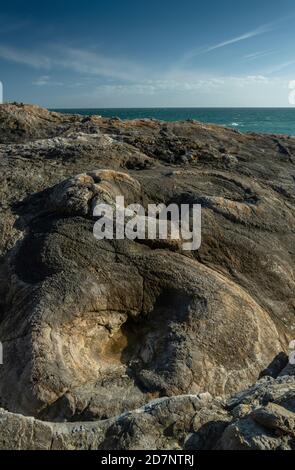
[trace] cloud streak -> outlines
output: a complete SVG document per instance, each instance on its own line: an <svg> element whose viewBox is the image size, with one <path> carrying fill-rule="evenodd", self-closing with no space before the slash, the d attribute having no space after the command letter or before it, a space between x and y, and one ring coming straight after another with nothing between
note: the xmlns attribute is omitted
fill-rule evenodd
<svg viewBox="0 0 295 470"><path fill-rule="evenodd" d="M237 43L241 42L269 32L273 30L275 26L275 23L271 23L269 24L265 24L260 26L255 29L234 37L220 42L210 46L194 49L186 53L183 62L187 62L199 55L205 54Z"/></svg>
<svg viewBox="0 0 295 470"><path fill-rule="evenodd" d="M255 60L261 58L275 53L277 51L273 50L267 50L265 51L260 51L253 53L249 53L251 54L244 55L243 59L249 61Z"/></svg>
<svg viewBox="0 0 295 470"><path fill-rule="evenodd" d="M274 28L270 25L262 25L254 30L247 32L243 34L230 39L219 43L209 47L203 50L205 51L202 52L210 52L214 50L218 49L246 40L271 31Z"/></svg>
<svg viewBox="0 0 295 470"><path fill-rule="evenodd" d="M126 59L106 57L104 55L75 48L62 48L62 58L56 59L56 62L59 66L73 70L79 73L99 76L122 80L135 80L140 77L144 78L146 72L142 67L131 61Z"/></svg>
<svg viewBox="0 0 295 470"><path fill-rule="evenodd" d="M4 45L0 45L0 58L13 62L20 64L27 65L36 68L50 68L52 64L52 60L44 55L37 53L29 52L31 51L22 50L12 47Z"/></svg>
<svg viewBox="0 0 295 470"><path fill-rule="evenodd" d="M101 54L77 48L63 47L58 46L51 48L51 52L44 53L34 52L22 49L22 50L12 47L4 45L0 45L0 58L12 62L29 66L34 68L50 70L54 68L61 70L66 69L76 72L80 74L97 76L121 80L133 81L146 76L147 71L142 67L133 62L126 59L106 57Z"/></svg>
<svg viewBox="0 0 295 470"><path fill-rule="evenodd" d="M276 73L279 72L284 69L292 66L295 65L295 59L294 59L276 65L269 69L268 69L267 73L270 74Z"/></svg>

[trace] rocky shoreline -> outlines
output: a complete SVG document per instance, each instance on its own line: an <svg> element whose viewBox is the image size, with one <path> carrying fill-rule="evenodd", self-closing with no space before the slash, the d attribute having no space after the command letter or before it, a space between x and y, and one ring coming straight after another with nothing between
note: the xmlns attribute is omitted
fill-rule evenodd
<svg viewBox="0 0 295 470"><path fill-rule="evenodd" d="M0 448L67 449L295 449L295 372L287 363L288 346L295 334L295 138L277 135L242 134L226 128L190 121L170 123L146 119L130 121L54 113L32 105L0 105L1 220L0 225L0 340L3 345L3 363L0 367ZM95 240L92 233L93 223L92 209L94 200L111 201L120 193L128 203L202 204L202 246L197 252L183 252L180 246L167 240Z"/></svg>

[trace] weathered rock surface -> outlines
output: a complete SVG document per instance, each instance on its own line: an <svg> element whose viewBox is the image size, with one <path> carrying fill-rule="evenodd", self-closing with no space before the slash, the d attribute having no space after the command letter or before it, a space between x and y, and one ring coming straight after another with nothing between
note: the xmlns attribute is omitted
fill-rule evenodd
<svg viewBox="0 0 295 470"><path fill-rule="evenodd" d="M1 220L0 225L0 337L4 351L4 363L0 367L0 404L3 408L0 427L6 432L2 447L37 448L177 448L189 446L200 448L292 448L294 430L292 412L275 394L294 393L294 379L281 355L273 364L272 359L294 339L295 313L295 138L284 136L245 135L221 127L205 125L196 122L168 123L146 120L131 121L64 115L25 105L0 105ZM188 252L168 241L130 240L96 241L93 235L93 206L99 201L112 203L117 195L124 195L127 203L202 203L202 244L200 250ZM260 374L265 375L244 398L234 398L229 405L211 396L228 396L241 390L257 379ZM28 430L24 438L17 437L23 426Z"/></svg>
<svg viewBox="0 0 295 470"><path fill-rule="evenodd" d="M179 449L190 450L245 450L249 449L262 450L295 450L294 428L295 418L295 377L284 376L277 379L265 377L248 390L227 401L213 397L208 393L197 395L186 395L157 399L138 409L127 412L117 417L93 422L57 423L41 421L33 418L0 410L0 449L38 449L71 450L75 449L128 450L142 449L147 450L175 450Z"/></svg>

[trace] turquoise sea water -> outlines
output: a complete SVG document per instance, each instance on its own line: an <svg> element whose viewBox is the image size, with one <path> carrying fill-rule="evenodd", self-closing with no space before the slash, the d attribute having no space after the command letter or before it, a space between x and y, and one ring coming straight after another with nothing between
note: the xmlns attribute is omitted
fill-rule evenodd
<svg viewBox="0 0 295 470"><path fill-rule="evenodd" d="M295 107L293 108L122 108L62 109L54 110L67 113L76 113L84 115L93 115L97 114L106 117L118 117L122 119L153 118L166 121L176 121L180 120L193 119L207 123L219 124L245 132L269 133L288 134L295 136Z"/></svg>

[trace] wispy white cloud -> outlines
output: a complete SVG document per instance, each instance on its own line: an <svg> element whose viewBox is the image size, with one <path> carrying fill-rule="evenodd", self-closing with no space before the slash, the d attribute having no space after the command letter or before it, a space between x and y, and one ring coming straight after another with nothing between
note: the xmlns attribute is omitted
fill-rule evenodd
<svg viewBox="0 0 295 470"><path fill-rule="evenodd" d="M266 33L272 31L275 27L275 23L268 23L270 24L265 24L258 27L250 31L244 33L240 35L233 37L210 46L196 48L189 51L184 55L183 62L186 62L192 59L196 56L203 54L208 53L212 51L244 41Z"/></svg>
<svg viewBox="0 0 295 470"><path fill-rule="evenodd" d="M32 82L33 84L33 85L41 87L44 86L62 86L63 84L63 83L59 81L53 80L51 76L47 75L42 75Z"/></svg>
<svg viewBox="0 0 295 470"><path fill-rule="evenodd" d="M247 32L243 34L227 40L216 44L207 48L205 48L203 52L208 52L225 47L226 46L234 44L257 36L268 32L272 30L273 28L272 26L268 25L263 25L251 31Z"/></svg>
<svg viewBox="0 0 295 470"><path fill-rule="evenodd" d="M144 68L129 60L124 58L117 58L107 57L102 54L76 48L67 48L65 47L60 50L61 57L54 60L59 66L70 69L83 74L89 74L123 80L135 80L139 77L145 77L146 71Z"/></svg>
<svg viewBox="0 0 295 470"><path fill-rule="evenodd" d="M262 75L246 75L244 76L226 76L202 78L195 77L195 79L188 80L174 79L163 79L145 80L137 83L115 84L105 84L95 87L94 92L97 96L112 95L150 95L148 96L166 93L170 94L175 93L180 94L184 93L193 96L197 93L207 94L218 93L225 90L236 90L247 87L249 88L259 86L272 86L276 84L281 84L277 78L271 79Z"/></svg>
<svg viewBox="0 0 295 470"><path fill-rule="evenodd" d="M267 73L270 74L276 73L281 71L282 70L292 66L295 65L295 59L293 60L291 60L280 63L275 65L267 70Z"/></svg>
<svg viewBox="0 0 295 470"><path fill-rule="evenodd" d="M26 65L37 68L46 68L46 69L50 68L52 64L52 60L48 57L42 54L33 52L4 45L0 45L0 58L13 62Z"/></svg>
<svg viewBox="0 0 295 470"><path fill-rule="evenodd" d="M45 75L41 76L33 81L33 85L40 86L44 86L49 84L50 82L50 76L48 75Z"/></svg>
<svg viewBox="0 0 295 470"><path fill-rule="evenodd" d="M188 81L172 79L147 79L137 83L118 84L108 85L103 85L96 87L96 90L101 92L127 94L151 95L163 92L194 92L199 91L208 92L224 83L223 79L212 78L205 80L206 79L196 79L192 81Z"/></svg>
<svg viewBox="0 0 295 470"><path fill-rule="evenodd" d="M77 48L55 46L45 53L29 51L24 49L19 49L4 45L0 45L0 58L13 62L30 66L36 68L49 70L54 68L71 70L81 74L105 77L122 80L135 80L140 77L144 78L147 72L144 68L129 60L120 58L115 58L107 57L101 54Z"/></svg>
<svg viewBox="0 0 295 470"><path fill-rule="evenodd" d="M106 103L105 96L109 99L109 103L114 104L116 99L119 104L121 97L125 104L135 103L136 97L140 97L140 101L146 104L149 98L154 98L154 105L158 102L163 105L169 103L169 99L176 104L178 98L180 103L200 103L205 104L205 98L214 106L214 98L220 106L224 100L232 100L231 96L237 96L237 103L243 104L241 97L255 92L260 96L267 89L271 96L271 90L285 90L285 83L278 82L278 77L269 77L267 73L255 74L233 75L229 73L225 76L209 73L179 64L172 69L150 69L130 60L122 58L108 57L91 49L87 50L56 45L33 51L0 45L0 58L29 66L39 71L40 75L34 80L33 85L41 87L63 84L65 91L79 87L79 100L85 99L85 103L91 103L91 95L101 103ZM52 80L53 77L66 71L66 82L62 83ZM259 51L245 56L250 60L272 51ZM290 60L288 63L280 64L276 67L277 71L295 62ZM167 100L161 102L162 98Z"/></svg>
<svg viewBox="0 0 295 470"><path fill-rule="evenodd" d="M263 51L259 51L252 53L244 55L243 58L244 59L248 61L250 61L258 59L263 57L268 56L275 53L277 51L273 50L267 50Z"/></svg>
<svg viewBox="0 0 295 470"><path fill-rule="evenodd" d="M90 86L81 86L78 93L73 94L66 87L62 106L77 107L125 107L140 106L144 107L175 106L280 106L288 104L288 80L277 77L268 78L262 75L228 76L223 76L203 78L198 78L197 73L194 80L192 76L190 80L174 79L170 78L141 80L136 82L94 84Z"/></svg>

